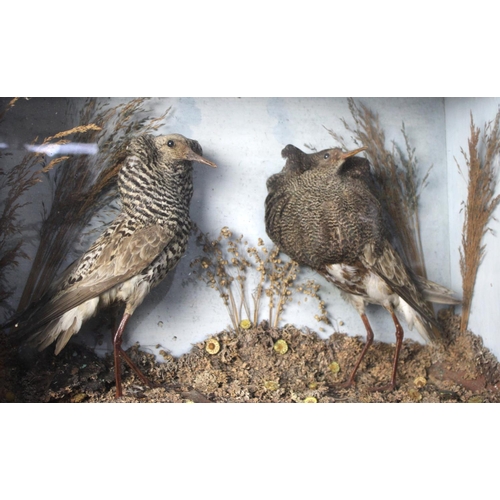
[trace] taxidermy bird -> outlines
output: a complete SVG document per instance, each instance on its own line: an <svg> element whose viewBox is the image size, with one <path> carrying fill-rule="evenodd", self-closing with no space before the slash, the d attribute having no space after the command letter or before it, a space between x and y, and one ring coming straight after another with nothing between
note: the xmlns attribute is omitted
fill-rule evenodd
<svg viewBox="0 0 500 500"><path fill-rule="evenodd" d="M370 303L381 305L390 313L396 328L396 346L390 383L375 390L392 390L395 386L398 361L404 334L397 315L405 319L410 329L414 327L426 339L435 340L439 325L426 301L449 304L460 304L448 289L415 274L407 267L391 242L386 219L372 182L369 161L355 156L366 148L345 152L338 148L307 154L290 144L282 150L282 156L288 160L281 172L270 177L267 182L268 194L265 203L265 219L267 235L286 254L300 264L309 266L339 288L344 299L353 305L360 315L366 330L367 341L344 387L354 383L356 373L373 339L373 332L365 312L365 304Z"/></svg>
<svg viewBox="0 0 500 500"><path fill-rule="evenodd" d="M216 165L202 156L202 149L198 142L177 134L159 136L145 135L133 139L127 149L127 156L118 175L118 185L122 206L121 213L82 256L66 270L39 302L4 326L14 326L24 336L28 336L28 342L42 350L55 342L55 354L59 353L87 319L93 316L99 308L118 302L125 303L125 309L120 323L113 336L116 389L116 397L122 396L120 357L128 364L144 383L151 384L121 347L123 333L128 320L153 287L159 284L174 267L186 250L191 226L189 207L193 192L192 162L200 162L216 168Z"/></svg>

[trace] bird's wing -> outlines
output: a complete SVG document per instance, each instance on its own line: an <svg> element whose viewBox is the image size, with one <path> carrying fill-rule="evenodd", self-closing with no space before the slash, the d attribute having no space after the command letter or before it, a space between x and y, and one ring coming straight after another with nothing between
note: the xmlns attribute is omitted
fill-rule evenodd
<svg viewBox="0 0 500 500"><path fill-rule="evenodd" d="M428 334L432 339L434 335L432 327L440 330L439 324L435 318L433 313L427 304L421 292L412 279L411 276L398 253L393 248L387 240L383 243L382 253L376 256L372 250L371 245L366 245L365 251L360 259L366 267L376 274L386 282L392 290L396 293L418 313L427 324Z"/></svg>
<svg viewBox="0 0 500 500"><path fill-rule="evenodd" d="M56 319L69 310L93 298L136 275L146 268L160 253L172 239L173 233L161 225L155 224L135 231L129 235L124 235L118 230L113 233L101 250L87 275L86 275L58 293L42 308L30 318L27 328L32 333L51 321ZM88 252L82 256L79 262L84 260Z"/></svg>

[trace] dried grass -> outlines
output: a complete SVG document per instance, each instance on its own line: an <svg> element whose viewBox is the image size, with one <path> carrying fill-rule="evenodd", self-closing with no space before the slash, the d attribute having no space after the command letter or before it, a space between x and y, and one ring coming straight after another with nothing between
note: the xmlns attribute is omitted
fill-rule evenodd
<svg viewBox="0 0 500 500"><path fill-rule="evenodd" d="M481 154L479 144L481 137L481 130L475 126L471 112L470 136L468 143L469 155L461 148L467 168L468 195L464 210L464 220L462 232L462 245L460 249L460 269L462 277L463 297L463 304L460 329L462 333L467 329L478 269L485 254L485 246L482 242L484 235L491 230L488 226L500 201L500 195L494 196L497 180L497 169L494 162L500 151L500 109L494 121L486 123L482 136L482 142L485 148L484 159ZM455 158L459 170L463 177L463 171Z"/></svg>
<svg viewBox="0 0 500 500"><path fill-rule="evenodd" d="M2 110L0 110L0 123L4 118L4 117L9 110L14 106L19 99L18 97L11 99L4 109Z"/></svg>
<svg viewBox="0 0 500 500"><path fill-rule="evenodd" d="M19 219L21 209L30 203L21 200L26 192L33 186L40 181L38 168L40 159L37 154L27 154L21 162L13 167L7 172L0 162L0 190L1 196L0 211L0 308L11 313L11 308L7 301L15 290L9 285L7 277L10 272L19 265L20 260L28 257L22 249L23 241L21 237L22 229ZM0 113L0 122L2 122L7 113L19 99L14 97ZM6 155L0 149L0 159Z"/></svg>

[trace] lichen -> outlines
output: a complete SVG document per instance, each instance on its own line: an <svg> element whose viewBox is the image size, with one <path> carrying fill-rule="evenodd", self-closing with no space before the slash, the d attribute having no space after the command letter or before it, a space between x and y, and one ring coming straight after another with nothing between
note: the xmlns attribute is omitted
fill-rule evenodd
<svg viewBox="0 0 500 500"><path fill-rule="evenodd" d="M217 354L220 350L220 345L217 339L213 338L210 338L206 343L206 352L213 355Z"/></svg>
<svg viewBox="0 0 500 500"><path fill-rule="evenodd" d="M278 390L280 384L275 381L266 381L264 382L264 386L267 390L271 391L275 391Z"/></svg>
<svg viewBox="0 0 500 500"><path fill-rule="evenodd" d="M250 329L252 326L252 324L250 320L248 319L244 319L240 322L239 327L245 330Z"/></svg>
<svg viewBox="0 0 500 500"><path fill-rule="evenodd" d="M422 400L422 395L418 390L414 389L410 389L408 392L408 395L412 401L417 402Z"/></svg>
<svg viewBox="0 0 500 500"><path fill-rule="evenodd" d="M333 362L329 364L328 369L334 374L338 373L340 370L340 366L337 362L333 361Z"/></svg>
<svg viewBox="0 0 500 500"><path fill-rule="evenodd" d="M483 397L479 396L474 396L470 398L469 398L467 402L470 403L483 403L484 401Z"/></svg>
<svg viewBox="0 0 500 500"><path fill-rule="evenodd" d="M317 403L317 399L315 397L311 396L307 397L306 397L303 402L306 403Z"/></svg>
<svg viewBox="0 0 500 500"><path fill-rule="evenodd" d="M275 342L274 347L273 347L276 352L280 354L285 354L288 350L288 345L286 341L282 339L280 339Z"/></svg>

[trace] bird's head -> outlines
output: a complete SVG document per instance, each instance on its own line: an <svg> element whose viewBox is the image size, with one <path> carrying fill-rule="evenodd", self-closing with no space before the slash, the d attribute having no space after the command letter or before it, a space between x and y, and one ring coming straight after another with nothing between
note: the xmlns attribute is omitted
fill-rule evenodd
<svg viewBox="0 0 500 500"><path fill-rule="evenodd" d="M338 170L344 163L348 158L352 157L361 152L367 149L365 146L360 148L346 152L339 148L326 149L311 155L313 158L312 164L312 168L322 168Z"/></svg>
<svg viewBox="0 0 500 500"><path fill-rule="evenodd" d="M199 143L195 140L189 139L179 134L169 134L167 135L158 136L154 138L157 148L163 162L170 163L174 163L186 161L193 161L205 164L215 168L216 164L210 161L202 156L202 149Z"/></svg>

